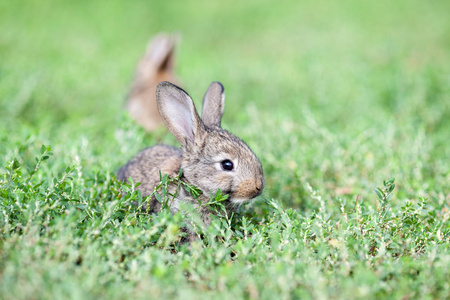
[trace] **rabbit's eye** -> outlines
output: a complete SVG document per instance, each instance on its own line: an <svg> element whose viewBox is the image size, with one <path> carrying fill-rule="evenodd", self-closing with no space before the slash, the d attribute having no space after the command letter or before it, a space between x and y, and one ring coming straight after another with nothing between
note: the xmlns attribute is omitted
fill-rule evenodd
<svg viewBox="0 0 450 300"><path fill-rule="evenodd" d="M233 162L229 160L224 160L221 162L221 166L224 171L232 171L234 166L233 167Z"/></svg>

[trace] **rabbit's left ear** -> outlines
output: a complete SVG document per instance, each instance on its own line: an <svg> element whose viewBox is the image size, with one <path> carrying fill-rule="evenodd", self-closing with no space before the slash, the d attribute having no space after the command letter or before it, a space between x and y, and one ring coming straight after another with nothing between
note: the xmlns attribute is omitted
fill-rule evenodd
<svg viewBox="0 0 450 300"><path fill-rule="evenodd" d="M162 82L158 84L156 93L157 99L157 104L162 118L167 127L184 148L187 148L192 145L200 143L206 133L205 127L196 110L193 102L190 96L182 89L168 82Z"/></svg>
<svg viewBox="0 0 450 300"><path fill-rule="evenodd" d="M225 99L224 88L220 82L212 82L209 87L205 95L203 100L202 117L203 123L208 127L221 127L221 119L224 112Z"/></svg>
<svg viewBox="0 0 450 300"><path fill-rule="evenodd" d="M174 68L174 52L177 39L176 35L163 34L159 34L148 44L145 57L143 59L140 64L144 67L147 66L148 69L150 66L153 71L161 72L165 71L172 72Z"/></svg>

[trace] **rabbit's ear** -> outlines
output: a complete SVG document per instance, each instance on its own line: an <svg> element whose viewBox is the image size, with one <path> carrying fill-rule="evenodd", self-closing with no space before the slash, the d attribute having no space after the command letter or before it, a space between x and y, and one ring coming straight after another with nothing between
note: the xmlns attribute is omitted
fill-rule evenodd
<svg viewBox="0 0 450 300"><path fill-rule="evenodd" d="M196 111L194 104L190 96L182 89L168 82L162 82L158 84L156 94L157 102L161 117L168 128L183 147L187 147L190 144L202 139L206 131L203 123Z"/></svg>
<svg viewBox="0 0 450 300"><path fill-rule="evenodd" d="M175 46L177 41L177 37L166 34L159 34L153 38L150 42L147 47L146 53L144 57L139 64L138 71L143 72L144 77L146 75L145 73L150 71L157 72L162 72L166 71L171 72L173 71L174 63L174 54Z"/></svg>
<svg viewBox="0 0 450 300"><path fill-rule="evenodd" d="M224 88L220 82L212 82L209 87L205 95L203 100L202 119L204 123L207 127L221 127L221 119L224 112L225 99Z"/></svg>

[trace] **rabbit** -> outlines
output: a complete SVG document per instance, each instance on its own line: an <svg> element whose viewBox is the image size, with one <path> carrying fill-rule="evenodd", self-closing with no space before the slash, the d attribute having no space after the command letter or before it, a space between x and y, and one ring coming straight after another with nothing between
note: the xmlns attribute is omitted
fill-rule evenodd
<svg viewBox="0 0 450 300"><path fill-rule="evenodd" d="M177 83L178 81L174 73L174 53L175 47L178 37L174 35L163 34L159 34L152 39L149 43L145 54L138 64L134 80L129 93L128 93L125 107L133 118L148 131L153 131L162 126L163 122L158 111L155 97L157 84L162 81L169 81Z"/></svg>
<svg viewBox="0 0 450 300"><path fill-rule="evenodd" d="M232 211L236 207L262 194L265 183L262 166L259 160L246 143L231 133L221 128L221 120L224 110L224 102L225 98L223 86L218 82L211 83L203 99L202 118L198 115L192 99L184 90L168 82L161 82L156 88L156 99L161 117L167 127L181 145L181 150L167 145L158 145L144 149L117 171L117 179L125 182L130 176L134 182L142 182L137 188L141 190L143 197L150 195L160 180L159 172L173 178L178 175L181 167L182 171L181 180L197 187L202 191L201 195L196 199L181 187L177 198L169 205L172 213L179 211L181 202L189 202L198 207L199 199L203 205L210 200L210 193L214 193L219 189L228 196L226 203L227 210ZM201 219L206 227L211 223L210 211L206 206L200 209ZM151 199L149 211L153 213L161 210L161 204L155 199ZM169 192L174 192L176 187L169 187Z"/></svg>

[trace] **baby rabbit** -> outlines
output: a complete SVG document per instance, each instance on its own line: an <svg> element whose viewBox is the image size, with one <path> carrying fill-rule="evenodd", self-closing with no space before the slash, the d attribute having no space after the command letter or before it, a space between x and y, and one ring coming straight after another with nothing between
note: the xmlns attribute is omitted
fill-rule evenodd
<svg viewBox="0 0 450 300"><path fill-rule="evenodd" d="M157 84L162 81L166 81L177 82L174 72L174 50L177 38L175 35L159 34L154 39L149 42L145 55L138 64L133 84L127 97L126 108L134 119L148 131L152 131L163 125L163 123L158 111L155 97Z"/></svg>
<svg viewBox="0 0 450 300"><path fill-rule="evenodd" d="M182 171L181 180L199 188L202 192L198 199L204 204L210 200L210 193L214 193L219 189L228 196L226 205L227 209L231 209L262 194L265 183L261 163L249 147L240 139L229 132L221 128L221 120L224 110L224 90L222 85L218 82L211 83L203 99L202 117L199 116L191 98L184 90L168 82L161 82L156 88L156 100L162 120L181 145L181 150L165 145L158 145L144 149L118 171L117 178L122 181L126 181L130 177L136 182L141 182L139 188L144 196L150 195L160 180L159 169L162 175L167 174L172 178L178 175L181 167ZM198 207L198 201L185 190L181 188L176 198L170 206L172 213L178 211L180 202L189 202ZM202 219L207 227L210 223L210 210L204 206L200 211ZM161 204L155 199L150 200L150 212L158 212L161 208ZM176 187L172 186L168 191L173 193Z"/></svg>

